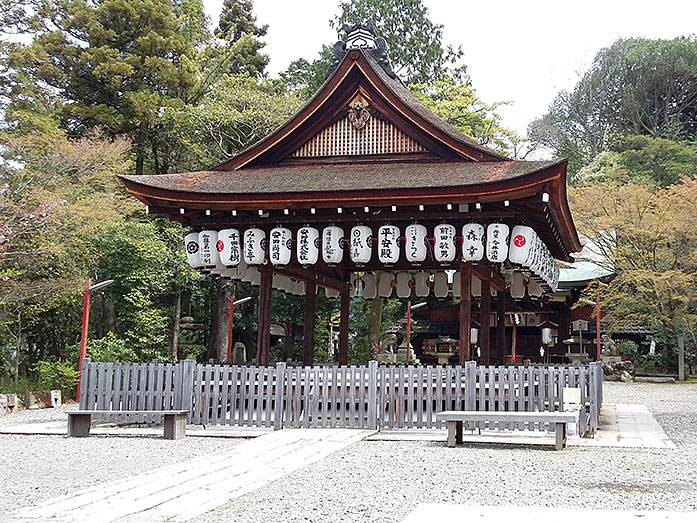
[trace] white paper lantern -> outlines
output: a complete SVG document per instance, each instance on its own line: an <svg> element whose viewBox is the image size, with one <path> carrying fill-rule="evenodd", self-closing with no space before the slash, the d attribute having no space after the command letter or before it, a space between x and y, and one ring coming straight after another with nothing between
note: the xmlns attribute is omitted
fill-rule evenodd
<svg viewBox="0 0 697 523"><path fill-rule="evenodd" d="M434 229L434 255L435 259L443 264L451 263L456 257L456 247L455 242L456 228L450 224L439 224Z"/></svg>
<svg viewBox="0 0 697 523"><path fill-rule="evenodd" d="M415 273L414 283L415 293L417 297L427 297L430 292L430 277L429 273L422 271Z"/></svg>
<svg viewBox="0 0 697 523"><path fill-rule="evenodd" d="M324 228L322 238L322 254L324 262L332 266L342 262L344 251L343 244L344 232L340 227L334 226L329 226Z"/></svg>
<svg viewBox="0 0 697 523"><path fill-rule="evenodd" d="M543 292L543 289L539 282L535 279L531 279L528 284L527 290L530 297L535 299L540 298Z"/></svg>
<svg viewBox="0 0 697 523"><path fill-rule="evenodd" d="M365 265L370 261L372 252L372 244L373 240L372 235L372 231L369 226L361 225L352 227L351 232L349 249L351 260L359 266Z"/></svg>
<svg viewBox="0 0 697 523"><path fill-rule="evenodd" d="M542 341L543 345L551 345L553 341L552 334L552 329L547 327L543 328L542 329Z"/></svg>
<svg viewBox="0 0 697 523"><path fill-rule="evenodd" d="M525 280L524 275L520 272L513 272L511 279L510 293L512 298L517 299L522 299L525 295Z"/></svg>
<svg viewBox="0 0 697 523"><path fill-rule="evenodd" d="M188 264L193 268L198 268L202 267L201 260L199 254L199 243L198 241L199 237L198 233L190 233L185 236L184 241Z"/></svg>
<svg viewBox="0 0 697 523"><path fill-rule="evenodd" d="M471 282L471 295L475 297L481 297L482 293L482 283L480 279L478 278L473 276Z"/></svg>
<svg viewBox="0 0 697 523"><path fill-rule="evenodd" d="M218 232L218 238L219 256L223 264L227 267L235 267L239 265L242 259L241 238L239 231L236 229L232 228L230 229L225 229Z"/></svg>
<svg viewBox="0 0 697 523"><path fill-rule="evenodd" d="M337 290L329 288L325 288L325 293L328 298L337 298L340 296L340 292Z"/></svg>
<svg viewBox="0 0 697 523"><path fill-rule="evenodd" d="M374 299L377 295L377 287L375 275L372 273L365 273L362 278L362 294L365 299Z"/></svg>
<svg viewBox="0 0 697 523"><path fill-rule="evenodd" d="M392 265L398 261L400 253L399 238L400 232L398 227L393 225L382 225L378 231L378 255L380 262L388 265Z"/></svg>
<svg viewBox="0 0 697 523"><path fill-rule="evenodd" d="M260 265L264 262L266 242L266 233L261 229L254 227L244 231L243 246L243 256L244 260L249 266Z"/></svg>
<svg viewBox="0 0 697 523"><path fill-rule="evenodd" d="M269 259L274 266L284 266L290 264L292 249L292 234L290 230L284 227L275 227L270 232Z"/></svg>
<svg viewBox="0 0 697 523"><path fill-rule="evenodd" d="M475 345L479 342L478 341L479 328L473 327L470 330L470 343L471 345Z"/></svg>
<svg viewBox="0 0 697 523"><path fill-rule="evenodd" d="M308 226L303 226L297 231L296 256L299 263L304 266L308 266L316 264L318 260L320 245L319 232L316 228Z"/></svg>
<svg viewBox="0 0 697 523"><path fill-rule="evenodd" d="M447 274L444 272L436 272L434 275L434 295L438 298L444 298L448 296L448 290L449 292Z"/></svg>
<svg viewBox="0 0 697 523"><path fill-rule="evenodd" d="M529 266L528 259L537 236L534 230L530 227L518 225L513 228L510 237L508 258L513 263Z"/></svg>
<svg viewBox="0 0 697 523"><path fill-rule="evenodd" d="M418 224L411 224L405 228L405 254L408 261L414 264L422 263L426 259L427 251L426 245L427 229L424 225Z"/></svg>
<svg viewBox="0 0 697 523"><path fill-rule="evenodd" d="M462 251L463 259L467 261L479 261L483 259L484 253L484 229L483 225L474 223L463 225L462 232L463 241L462 246Z"/></svg>
<svg viewBox="0 0 697 523"><path fill-rule="evenodd" d="M509 229L508 225L501 223L493 223L488 225L486 238L487 238L486 252L488 261L495 263L503 263L506 259L508 255L508 243Z"/></svg>
<svg viewBox="0 0 697 523"><path fill-rule="evenodd" d="M378 293L380 297L391 297L392 291L394 284L394 276L392 272L382 272L379 274L378 285Z"/></svg>
<svg viewBox="0 0 697 523"><path fill-rule="evenodd" d="M411 274L407 272L399 272L396 278L397 296L400 298L409 298L411 294L412 282Z"/></svg>
<svg viewBox="0 0 697 523"><path fill-rule="evenodd" d="M217 251L217 231L209 230L205 230L200 232L198 236L199 250L199 255L201 263L204 269L213 269L216 265L216 258L218 258Z"/></svg>

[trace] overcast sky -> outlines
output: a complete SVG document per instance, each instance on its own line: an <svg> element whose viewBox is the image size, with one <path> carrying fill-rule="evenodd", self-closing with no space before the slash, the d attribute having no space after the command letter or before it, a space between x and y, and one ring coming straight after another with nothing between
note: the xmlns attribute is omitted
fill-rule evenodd
<svg viewBox="0 0 697 523"><path fill-rule="evenodd" d="M444 42L463 48L465 62L477 93L486 102L511 101L513 105L501 109L504 125L524 133L528 123L545 112L559 90L573 88L580 74L586 70L598 50L623 37L671 38L697 33L697 0L489 0L477 2L462 0L424 0L432 21L444 25ZM254 0L254 9L259 23L269 25L264 51L270 56L269 73L274 77L297 58L315 59L322 44L334 44L338 34L330 28L328 21L338 14L338 0ZM216 24L223 0L203 0L208 14Z"/></svg>

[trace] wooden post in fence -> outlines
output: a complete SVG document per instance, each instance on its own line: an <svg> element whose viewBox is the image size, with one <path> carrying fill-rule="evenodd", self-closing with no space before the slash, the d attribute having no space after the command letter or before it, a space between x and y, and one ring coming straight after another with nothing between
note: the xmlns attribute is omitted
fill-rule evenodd
<svg viewBox="0 0 697 523"><path fill-rule="evenodd" d="M365 428L372 429L377 429L377 376L378 362L374 360L368 361L368 390L367 399L368 403L367 414L367 422L368 426Z"/></svg>
<svg viewBox="0 0 697 523"><path fill-rule="evenodd" d="M276 364L274 384L275 382L274 399L274 430L278 430L283 429L284 397L285 395L285 375L286 365L283 361Z"/></svg>

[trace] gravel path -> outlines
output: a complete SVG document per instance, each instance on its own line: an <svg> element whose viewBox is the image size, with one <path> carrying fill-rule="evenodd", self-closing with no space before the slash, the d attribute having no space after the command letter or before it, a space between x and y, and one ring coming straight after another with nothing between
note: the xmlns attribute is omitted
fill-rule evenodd
<svg viewBox="0 0 697 523"><path fill-rule="evenodd" d="M230 449L242 440L226 438L189 438L173 441L155 437L140 436L134 437L109 437L93 435L88 438L68 438L64 436L46 436L6 435L0 434L0 521L4 521L7 514L21 507L32 505L49 498L83 489L95 485L141 473L160 466L164 466L205 454ZM66 410L75 409L75 405L54 409L28 410L0 417L0 425L13 425L23 423L40 423L52 421L67 421Z"/></svg>
<svg viewBox="0 0 697 523"><path fill-rule="evenodd" d="M678 450L572 447L563 452L517 446L501 446L448 449L441 443L364 441L225 505L195 520L200 522L399 522L420 502L580 507L622 509L697 511L697 385L629 384L605 383L605 402L647 404L668 435L678 446ZM41 500L207 453L228 449L240 442L233 439L198 438L169 441L156 437L91 437L83 440L57 436L20 436L0 435L0 522L8 512ZM0 418L0 425L66 420L65 410L75 406L18 413Z"/></svg>
<svg viewBox="0 0 697 523"><path fill-rule="evenodd" d="M561 452L515 446L506 446L448 449L441 443L415 442L363 442L275 482L266 488L241 497L195 520L199 522L391 522L401 521L417 504L427 502L497 505L529 505L621 509L697 511L697 385L630 384L606 383L604 400L608 403L645 403L679 448L674 450L573 447Z"/></svg>

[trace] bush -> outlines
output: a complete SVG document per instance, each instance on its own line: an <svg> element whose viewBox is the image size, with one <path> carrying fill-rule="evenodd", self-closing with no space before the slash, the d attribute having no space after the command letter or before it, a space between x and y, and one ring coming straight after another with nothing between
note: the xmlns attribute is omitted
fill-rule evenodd
<svg viewBox="0 0 697 523"><path fill-rule="evenodd" d="M118 337L114 332L110 332L102 338L92 341L88 341L87 350L87 357L93 361L104 362L134 362L138 361L137 355L133 349L131 344L128 340Z"/></svg>
<svg viewBox="0 0 697 523"><path fill-rule="evenodd" d="M65 397L73 397L76 390L78 379L78 370L74 367L66 363L62 362L38 361L34 369L39 373L39 381L38 385L41 390L50 390L59 389Z"/></svg>

